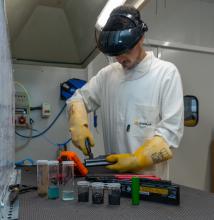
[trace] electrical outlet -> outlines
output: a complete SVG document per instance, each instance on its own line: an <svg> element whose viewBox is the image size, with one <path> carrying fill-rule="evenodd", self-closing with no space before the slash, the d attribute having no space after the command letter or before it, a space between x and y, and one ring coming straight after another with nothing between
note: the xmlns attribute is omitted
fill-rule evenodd
<svg viewBox="0 0 214 220"><path fill-rule="evenodd" d="M49 103L43 103L42 106L42 118L45 118L50 117L51 113L51 107Z"/></svg>

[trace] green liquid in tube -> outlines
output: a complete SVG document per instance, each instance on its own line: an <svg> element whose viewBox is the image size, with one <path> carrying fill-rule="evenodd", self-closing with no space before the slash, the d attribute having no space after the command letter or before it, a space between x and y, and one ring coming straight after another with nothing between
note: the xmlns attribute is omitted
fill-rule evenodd
<svg viewBox="0 0 214 220"><path fill-rule="evenodd" d="M137 177L132 177L131 191L132 197L132 205L139 205L140 201L140 179Z"/></svg>

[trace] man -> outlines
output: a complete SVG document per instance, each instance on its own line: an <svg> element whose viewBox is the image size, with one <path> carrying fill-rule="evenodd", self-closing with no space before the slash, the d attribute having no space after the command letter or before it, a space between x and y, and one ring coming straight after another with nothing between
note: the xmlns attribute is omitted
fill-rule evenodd
<svg viewBox="0 0 214 220"><path fill-rule="evenodd" d="M87 113L100 108L103 125L103 130L105 149L107 154L112 154L105 159L113 164L106 167L110 169L121 172L133 172L142 171L162 177L164 179L168 179L168 165L167 160L172 158L172 152L170 148L177 148L182 137L183 133L183 96L181 79L176 67L171 63L160 60L154 56L152 52L146 52L142 47L144 40L144 34L148 29L145 23L141 20L139 11L130 6L121 6L113 10L105 26L99 36L97 44L100 51L109 56L114 56L117 61L100 70L98 74L95 76L67 102L70 119L70 129L73 143L77 147L86 155L85 140L88 139L91 145L94 146L94 139L88 127Z"/></svg>

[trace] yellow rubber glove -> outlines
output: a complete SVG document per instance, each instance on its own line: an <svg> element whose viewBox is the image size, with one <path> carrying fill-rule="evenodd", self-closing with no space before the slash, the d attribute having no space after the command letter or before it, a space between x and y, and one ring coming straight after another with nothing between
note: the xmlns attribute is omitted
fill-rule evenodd
<svg viewBox="0 0 214 220"><path fill-rule="evenodd" d="M91 146L94 146L94 139L92 134L89 129L88 124L88 119L86 110L83 101L79 100L75 100L71 102L69 106L69 123L70 127L69 131L71 132L71 138L74 145L78 148L86 155L88 155L87 148L86 150L85 143L86 139L88 139Z"/></svg>
<svg viewBox="0 0 214 220"><path fill-rule="evenodd" d="M133 172L141 170L154 164L162 162L172 158L172 153L169 147L169 146L162 137L158 136L154 136L152 139L145 141L145 142L142 146L137 149L137 151L132 154L117 154L106 157L107 162L115 163L112 165L108 165L107 168L113 170L121 172L126 172L128 171Z"/></svg>

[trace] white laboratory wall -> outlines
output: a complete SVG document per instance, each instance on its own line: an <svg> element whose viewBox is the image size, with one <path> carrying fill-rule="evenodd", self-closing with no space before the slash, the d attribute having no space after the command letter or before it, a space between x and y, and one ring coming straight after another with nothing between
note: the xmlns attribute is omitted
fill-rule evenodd
<svg viewBox="0 0 214 220"><path fill-rule="evenodd" d="M184 93L186 95L195 95L199 101L199 122L197 126L192 128L185 127L184 136L180 146L175 152L175 156L171 163L171 176L174 181L179 183L201 189L210 190L210 172L211 168L210 155L210 146L214 136L214 90L213 86L214 78L214 55L184 51L161 49L161 58L171 61L176 64L179 70L183 81Z"/></svg>
<svg viewBox="0 0 214 220"><path fill-rule="evenodd" d="M142 17L144 21L148 24L149 30L148 35L149 39L187 44L214 48L214 28L213 24L214 20L214 1L210 0L151 0L141 12Z"/></svg>
<svg viewBox="0 0 214 220"><path fill-rule="evenodd" d="M17 64L13 66L14 72L14 76L15 80L22 84L27 90L30 96L31 106L40 106L44 102L48 102L51 106L51 117L46 119L42 119L40 110L33 111L31 116L34 121L33 128L42 131L47 128L59 112L63 106L65 102L60 99L60 83L61 83L71 78L78 78L82 79L87 80L87 71L84 69L74 69L51 67L40 66L26 65L21 65ZM43 136L38 138L32 139L28 145L23 148L18 148L26 143L26 139L21 138L16 136L16 160L21 160L25 158L31 158L35 160L40 159L52 159L56 158L57 147L47 141ZM68 119L65 110L53 126L45 135L51 142L56 143L63 143L69 138L68 125ZM73 151L80 152L75 148L69 143L68 148ZM19 134L20 133L28 135L30 131L19 130ZM16 88L20 90L20 88L16 86Z"/></svg>

